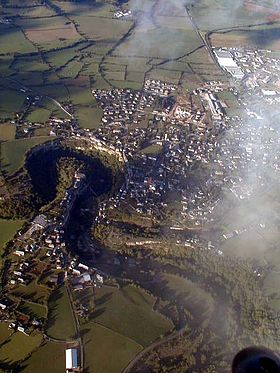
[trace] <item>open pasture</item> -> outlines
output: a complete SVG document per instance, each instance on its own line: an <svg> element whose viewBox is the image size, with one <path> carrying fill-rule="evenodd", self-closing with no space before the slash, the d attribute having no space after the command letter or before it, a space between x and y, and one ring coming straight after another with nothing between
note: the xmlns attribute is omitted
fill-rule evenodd
<svg viewBox="0 0 280 373"><path fill-rule="evenodd" d="M171 58L178 58L195 49L201 45L201 41L194 31L186 31L163 28L159 28L153 29L149 29L142 31L136 29L132 35L128 39L115 49L114 54L121 57L127 56L134 57L132 56L138 57Z"/></svg>
<svg viewBox="0 0 280 373"><path fill-rule="evenodd" d="M0 345L7 340L8 337L12 334L12 330L8 328L8 323L2 323L1 321L0 326Z"/></svg>
<svg viewBox="0 0 280 373"><path fill-rule="evenodd" d="M33 72L37 71L42 72L47 71L49 70L49 66L41 59L37 56L30 56L26 57L17 57L14 61L12 65L12 69L19 72Z"/></svg>
<svg viewBox="0 0 280 373"><path fill-rule="evenodd" d="M55 69L61 68L65 65L70 61L75 58L77 53L75 49L73 48L67 48L62 50L49 52L45 54L46 59L49 64Z"/></svg>
<svg viewBox="0 0 280 373"><path fill-rule="evenodd" d="M158 13L155 18L157 23L162 27L164 27L179 30L184 30L184 31L188 30L192 30L192 26L190 21L185 11L184 11L183 15L179 16L158 15Z"/></svg>
<svg viewBox="0 0 280 373"><path fill-rule="evenodd" d="M36 123L45 123L49 118L52 112L44 108L37 108L33 110L26 116L26 120L29 122Z"/></svg>
<svg viewBox="0 0 280 373"><path fill-rule="evenodd" d="M83 15L73 16L73 20L74 20L78 30L81 35L92 40L99 41L117 40L127 33L132 24L130 21L120 20L116 20L118 19Z"/></svg>
<svg viewBox="0 0 280 373"><path fill-rule="evenodd" d="M202 0L198 2L195 2L191 9L191 13L193 16L200 29L205 30L212 30L215 24L215 29L224 28L228 28L237 26L241 26L251 24L256 24L266 22L268 17L268 13L257 12L252 9L250 10L246 9L242 2L235 2L228 0L215 0L214 2L211 0Z"/></svg>
<svg viewBox="0 0 280 373"><path fill-rule="evenodd" d="M76 79L83 67L84 66L82 62L75 60L73 60L69 62L63 67L58 71L58 76L63 79L66 78Z"/></svg>
<svg viewBox="0 0 280 373"><path fill-rule="evenodd" d="M150 79L161 80L177 85L179 81L181 76L181 72L179 71L170 70L158 69L153 69L148 75Z"/></svg>
<svg viewBox="0 0 280 373"><path fill-rule="evenodd" d="M21 312L25 314L29 315L33 318L46 318L47 314L47 307L33 302L23 301L19 304L18 310Z"/></svg>
<svg viewBox="0 0 280 373"><path fill-rule="evenodd" d="M40 71L28 72L20 71L19 69L19 71L14 74L13 73L13 78L17 80L21 85L30 87L31 86L36 86L40 85L40 86L44 84L44 72Z"/></svg>
<svg viewBox="0 0 280 373"><path fill-rule="evenodd" d="M79 4L69 1L59 1L55 0L54 3L58 7L69 14L69 16L84 15L97 17L108 18L112 18L114 15L115 10L116 12L116 7L112 4L105 3L101 1L91 2L79 2Z"/></svg>
<svg viewBox="0 0 280 373"><path fill-rule="evenodd" d="M44 286L40 285L37 284L36 281L33 281L27 285L19 285L14 288L11 293L16 296L29 301L46 305L48 298L49 298L50 290Z"/></svg>
<svg viewBox="0 0 280 373"><path fill-rule="evenodd" d="M125 286L119 290L105 286L98 290L95 303L96 305L93 315L93 320L97 323L102 325L132 339L141 345L146 346L170 330L172 326L171 322L169 321L159 313L153 310L155 299L140 289L130 286Z"/></svg>
<svg viewBox="0 0 280 373"><path fill-rule="evenodd" d="M57 14L50 7L37 5L35 6L31 6L25 7L21 6L5 7L5 13L10 17L25 17L29 18L48 17L54 16ZM15 4L10 4L13 5Z"/></svg>
<svg viewBox="0 0 280 373"><path fill-rule="evenodd" d="M258 49L269 49L276 52L280 50L280 28L279 23L269 25L261 26L256 26L248 28L245 27L238 30L229 30L222 32L218 32L211 34L211 41L213 46L217 47L221 46L230 47L242 47Z"/></svg>
<svg viewBox="0 0 280 373"><path fill-rule="evenodd" d="M126 76L126 80L129 81L134 82L138 82L142 84L144 83L145 78L145 74L142 72L140 72L128 71Z"/></svg>
<svg viewBox="0 0 280 373"><path fill-rule="evenodd" d="M25 95L22 93L11 89L3 88L5 87L0 87L1 88L0 93L0 118L6 119L4 118L10 119L8 118L14 119L14 114L20 112L20 111L22 107L25 100Z"/></svg>
<svg viewBox="0 0 280 373"><path fill-rule="evenodd" d="M42 94L48 96L49 96L62 102L69 100L69 94L67 89L63 84L59 83L60 84L47 84L43 86L37 87L36 86L36 90Z"/></svg>
<svg viewBox="0 0 280 373"><path fill-rule="evenodd" d="M76 113L81 127L91 129L96 129L98 128L101 121L102 115L103 117L103 112L101 109L93 107L86 107L78 106L80 107L76 108Z"/></svg>
<svg viewBox="0 0 280 373"><path fill-rule="evenodd" d="M1 164L2 170L6 171L9 175L13 173L23 166L25 159L25 154L33 147L37 145L45 142L51 139L50 137L33 137L35 138L21 139L11 141L7 141L1 144Z"/></svg>
<svg viewBox="0 0 280 373"><path fill-rule="evenodd" d="M10 68L13 61L13 57L8 55L6 56L0 56L0 76L8 76L12 74L13 70Z"/></svg>
<svg viewBox="0 0 280 373"><path fill-rule="evenodd" d="M46 333L51 337L60 340L70 340L74 338L76 334L76 331L74 319L71 308L70 302L67 291L64 287L59 287L56 291L52 293L49 299L48 305L49 309L48 316Z"/></svg>
<svg viewBox="0 0 280 373"><path fill-rule="evenodd" d="M13 140L15 137L15 131L16 129L14 124L6 123L2 123L4 124L0 124L0 142L4 141Z"/></svg>
<svg viewBox="0 0 280 373"><path fill-rule="evenodd" d="M86 90L85 87L74 86L72 85L67 87L70 94L70 99L73 105L90 106L94 106L95 102L95 100L89 88L89 86Z"/></svg>
<svg viewBox="0 0 280 373"><path fill-rule="evenodd" d="M33 352L31 356L25 361L21 364L22 373L32 373L37 372L46 373L44 372L60 373L64 371L65 367L65 351L66 347L64 344L58 343L45 342L34 352Z"/></svg>
<svg viewBox="0 0 280 373"><path fill-rule="evenodd" d="M62 16L56 16L58 17L45 18L41 18L38 22L38 19L21 19L17 21L17 25L22 28L27 38L32 42L38 44L43 44L49 42L60 40L79 40L80 36L77 32L73 23L66 18Z"/></svg>
<svg viewBox="0 0 280 373"><path fill-rule="evenodd" d="M0 255L2 249L8 241L12 239L16 232L21 228L24 223L24 220L6 220L0 219Z"/></svg>
<svg viewBox="0 0 280 373"><path fill-rule="evenodd" d="M9 338L5 344L1 346L0 351L0 361L6 361L12 363L17 362L23 359L28 357L30 353L36 349L40 344L42 340L42 336L39 334L33 334L29 336L23 335L25 334L18 332L14 332Z"/></svg>
<svg viewBox="0 0 280 373"><path fill-rule="evenodd" d="M0 55L19 53L25 53L36 52L36 49L29 40L27 40L21 29L12 25L7 25L0 22Z"/></svg>
<svg viewBox="0 0 280 373"><path fill-rule="evenodd" d="M98 372L103 373L119 373L124 369L137 353L141 351L142 347L134 341L119 334L113 331L95 323L88 323L81 328L81 332L83 337L83 343L85 347L85 368L90 372L94 372L97 366L98 368ZM108 351L110 355L108 358Z"/></svg>

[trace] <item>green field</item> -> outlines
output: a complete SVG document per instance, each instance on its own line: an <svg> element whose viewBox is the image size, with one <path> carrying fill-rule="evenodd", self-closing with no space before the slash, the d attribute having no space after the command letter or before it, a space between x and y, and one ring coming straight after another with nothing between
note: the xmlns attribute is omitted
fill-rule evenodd
<svg viewBox="0 0 280 373"><path fill-rule="evenodd" d="M67 101L69 98L69 96L68 91L64 85L59 83L60 84L47 84L43 86L37 87L36 88L40 93L46 95L63 102L63 101Z"/></svg>
<svg viewBox="0 0 280 373"><path fill-rule="evenodd" d="M70 14L68 15L74 16L80 14L85 14L88 16L101 17L112 18L116 7L111 4L100 2L102 1L97 1L97 7L95 3L89 2L81 2L78 4L74 2L70 1L61 1L57 0L53 2L62 10L68 13Z"/></svg>
<svg viewBox="0 0 280 373"><path fill-rule="evenodd" d="M208 30L222 28L232 27L242 25L255 24L265 22L267 17L267 14L260 12L248 11L243 4L243 2L233 2L229 0L217 0L213 2L212 0L202 0L198 2L195 2L193 7L191 11L193 15L195 20L200 28L204 30Z"/></svg>
<svg viewBox="0 0 280 373"><path fill-rule="evenodd" d="M8 328L8 324L6 323L0 323L0 345L12 334L12 330Z"/></svg>
<svg viewBox="0 0 280 373"><path fill-rule="evenodd" d="M50 137L35 137L37 138L20 139L12 141L8 141L2 144L1 145L1 157L2 155L1 164L2 170L6 171L8 174L12 174L16 171L23 166L25 159L25 154L32 148L37 145L45 142L51 139Z"/></svg>
<svg viewBox="0 0 280 373"><path fill-rule="evenodd" d="M162 146L158 145L154 144L156 145L150 145L142 149L141 149L140 153L145 154L156 155L160 154L160 153L162 150Z"/></svg>
<svg viewBox="0 0 280 373"><path fill-rule="evenodd" d="M51 337L60 340L69 340L74 338L76 334L75 324L72 312L70 303L66 289L63 287L61 287L51 294L48 304L49 309L46 333Z"/></svg>
<svg viewBox="0 0 280 373"><path fill-rule="evenodd" d="M88 372L109 373L120 373L124 367L125 368L135 355L141 351L141 346L129 339L100 325L93 323L88 323L82 327L81 331L83 336L83 342L85 349L85 368Z"/></svg>
<svg viewBox="0 0 280 373"><path fill-rule="evenodd" d="M40 303L46 305L50 293L49 289L41 285L39 285L34 281L27 285L19 285L15 288L12 290L12 294L16 296L36 303Z"/></svg>
<svg viewBox="0 0 280 373"><path fill-rule="evenodd" d="M24 223L24 220L4 220L0 219L0 254L2 249L7 242L12 239L16 232L21 228Z"/></svg>
<svg viewBox="0 0 280 373"><path fill-rule="evenodd" d="M37 123L44 123L48 120L51 115L51 111L48 110L44 108L37 108L27 115L26 119L28 122Z"/></svg>
<svg viewBox="0 0 280 373"><path fill-rule="evenodd" d="M30 7L16 7L18 6L6 7L5 10L6 14L10 16L18 16L32 18L43 17L47 17L55 15L54 11L50 8L48 8L45 6L36 5L38 6ZM10 1L10 5L16 5L11 3Z"/></svg>
<svg viewBox="0 0 280 373"><path fill-rule="evenodd" d="M29 56L31 57L26 57L16 58L14 61L12 68L16 71L21 71L32 72L39 71L43 72L49 70L49 66L37 56Z"/></svg>
<svg viewBox="0 0 280 373"><path fill-rule="evenodd" d="M32 356L22 363L21 368L23 373L47 372L56 373L62 373L65 369L65 352L66 346L63 344L57 344L49 342L45 342L31 355Z"/></svg>
<svg viewBox="0 0 280 373"><path fill-rule="evenodd" d="M26 301L22 301L17 309L21 312L35 318L46 318L47 314L47 307L42 305L31 302Z"/></svg>
<svg viewBox="0 0 280 373"><path fill-rule="evenodd" d="M8 53L12 54L16 52L19 53L25 53L36 52L36 48L32 44L31 42L26 39L22 31L18 28L11 25L5 25L1 23L0 26L0 36L1 34L0 43L0 48L1 54L8 54Z"/></svg>
<svg viewBox="0 0 280 373"><path fill-rule="evenodd" d="M93 318L95 322L104 326L132 339L143 346L147 346L156 339L168 332L172 328L172 324L159 313L153 310L155 299L140 289L130 286L125 286L119 290L105 286L97 291L95 304L96 306L93 314Z"/></svg>
<svg viewBox="0 0 280 373"><path fill-rule="evenodd" d="M62 67L72 59L76 57L77 53L75 49L71 48L67 48L67 49L60 51L56 51L46 54L46 58L49 64L54 68L58 68Z"/></svg>
<svg viewBox="0 0 280 373"><path fill-rule="evenodd" d="M100 41L117 40L127 32L132 24L130 21L125 21L107 18L101 17L95 17L84 15L80 15L78 16L72 16L78 27L79 32L86 37L92 39L96 41Z"/></svg>
<svg viewBox="0 0 280 373"><path fill-rule="evenodd" d="M7 341L7 343L3 344L0 349L0 362L5 362L10 364L21 360L27 357L33 351L39 346L42 340L42 336L38 334L33 334L29 336L24 335L24 334L19 332L15 332Z"/></svg>
<svg viewBox="0 0 280 373"><path fill-rule="evenodd" d="M78 75L80 71L81 71L83 67L83 63L75 60L68 62L63 68L62 68L59 70L58 75L59 77L64 78L70 78L75 79Z"/></svg>
<svg viewBox="0 0 280 373"><path fill-rule="evenodd" d="M76 113L81 127L86 128L92 129L96 129L98 128L101 121L102 115L103 117L103 112L101 109L97 108L87 107L83 107L79 106L76 110Z"/></svg>
<svg viewBox="0 0 280 373"><path fill-rule="evenodd" d="M73 23L63 16L59 16L40 18L39 23L37 18L18 18L15 23L22 29L27 39L31 42L42 47L45 50L49 50L53 48L66 47L64 46L70 45L74 42L80 40L81 36L77 32L75 27Z"/></svg>
<svg viewBox="0 0 280 373"><path fill-rule="evenodd" d="M184 55L189 52L190 52L201 45L201 41L194 31L180 31L167 28L158 28L153 30L141 31L143 30L137 31L125 42L116 49L114 53L118 56L124 57L127 56L147 57L164 58L177 58ZM145 43L145 40L149 40L149 43ZM173 43L175 39L177 43Z"/></svg>
<svg viewBox="0 0 280 373"><path fill-rule="evenodd" d="M15 138L15 134L16 130L15 125L11 124L0 124L0 142L3 141L12 140Z"/></svg>
<svg viewBox="0 0 280 373"><path fill-rule="evenodd" d="M15 91L10 89L2 88L1 86L0 95L0 118L14 119L16 113L20 112L21 109L25 100L25 95L20 92Z"/></svg>
<svg viewBox="0 0 280 373"><path fill-rule="evenodd" d="M95 100L92 94L91 93L89 88L73 86L69 86L68 88L70 95L71 102L75 105L88 106L92 106L95 104Z"/></svg>

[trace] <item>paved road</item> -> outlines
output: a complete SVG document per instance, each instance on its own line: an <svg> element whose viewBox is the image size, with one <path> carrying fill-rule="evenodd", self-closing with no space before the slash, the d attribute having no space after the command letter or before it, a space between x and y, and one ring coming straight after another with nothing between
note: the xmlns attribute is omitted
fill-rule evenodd
<svg viewBox="0 0 280 373"><path fill-rule="evenodd" d="M202 35L189 9L187 9L187 12L192 24L193 28L196 32L199 37L206 48L213 61L219 70L225 75L227 75L226 73L221 67L216 58L211 45L209 37L210 36L212 31L206 33L205 38Z"/></svg>

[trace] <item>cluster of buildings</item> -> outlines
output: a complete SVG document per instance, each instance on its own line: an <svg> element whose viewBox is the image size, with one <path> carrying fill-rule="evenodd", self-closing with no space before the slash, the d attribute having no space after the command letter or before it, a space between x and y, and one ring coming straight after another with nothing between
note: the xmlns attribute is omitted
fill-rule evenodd
<svg viewBox="0 0 280 373"><path fill-rule="evenodd" d="M82 263L78 263L77 259L73 259L70 264L69 268L69 272L71 275L71 283L74 291L79 291L84 289L89 286L102 287L103 283L103 276L102 276L94 270L92 269L88 266Z"/></svg>
<svg viewBox="0 0 280 373"><path fill-rule="evenodd" d="M280 153L279 128L276 118L280 86L280 61L272 52L222 48L215 51L218 62L233 78L233 86L220 82L207 82L185 95L180 94L175 86L158 80L146 79L142 92L129 89L95 90L91 91L104 113L100 125L96 133L75 128L72 121L63 121L53 118L50 124L58 129L68 125L72 137L87 140L96 148L118 156L125 166L125 181L118 194L100 203L95 222L110 225L109 210L128 208L143 216L160 220L165 219L168 210L170 221L174 218L180 223L171 229L175 232L183 231L185 226L195 228L215 220L215 212L221 202L225 193L229 193L239 202L250 198L257 192L267 187L273 177L277 177L280 169ZM15 317L17 305L5 297L5 289L11 290L19 286L26 286L36 279L40 281L40 274L48 270L49 274L42 284L50 289L68 280L74 292L81 291L90 286L97 287L102 286L103 278L99 273L71 257L64 242L64 230L75 199L86 186L84 175L77 172L72 185L67 191L54 215L40 215L13 241L12 254L15 259L6 272L4 295L0 303L0 309L5 319L14 317L14 328L25 328L24 323ZM215 242L206 243L198 237L190 237L184 241L186 246L200 245L221 255L223 251L216 249ZM239 107L235 115L231 115L229 109L230 104L220 97L230 92ZM253 227L244 227L222 235L217 245L224 241L246 232ZM82 304L78 311L83 318L87 311ZM33 328L41 320L30 320ZM265 222L260 222L260 227L265 230Z"/></svg>
<svg viewBox="0 0 280 373"><path fill-rule="evenodd" d="M106 214L106 208L113 208L118 207L123 203L129 203L138 213L161 218L167 203L166 199L169 192L174 192L184 197L187 189L188 196L195 183L189 179L189 172L203 165L208 165L215 151L215 144L226 123L224 108L216 93L228 89L220 81L213 84L207 84L185 96L177 94L175 86L158 80L146 80L142 92L127 90L93 91L94 96L104 112L101 125L97 132L96 136L100 141L114 145L124 156L126 163L126 180L117 197L110 199L105 206L100 206L99 213L96 218L96 223L105 222L109 224ZM197 189L189 204L196 202ZM197 97L201 99L202 105L196 105ZM182 216L186 214L187 207L183 209ZM206 113L211 112L211 119Z"/></svg>
<svg viewBox="0 0 280 373"><path fill-rule="evenodd" d="M114 17L118 19L120 18L127 17L131 16L132 15L132 11L130 10L118 10L118 11L114 13Z"/></svg>
<svg viewBox="0 0 280 373"><path fill-rule="evenodd" d="M214 220L216 208L223 197L226 189L241 201L252 197L257 189L265 187L270 180L265 178L264 168L277 172L280 168L279 156L276 150L279 144L278 127L272 123L270 112L278 102L279 98L278 94L280 61L269 51L252 51L223 48L215 51L219 63L233 78L233 85L213 81L204 84L186 96L177 95L176 87L160 81L148 80L144 83L143 91L134 93L137 99L132 102L132 112L129 113L130 104L128 100L125 108L131 116L125 131L122 126L111 133L110 127L116 124L116 118L110 117L109 110L113 111L112 105L107 106L105 93L103 102L96 98L105 110L104 120L98 134L101 138L105 132L105 141L110 141L116 132L120 151L126 154L126 182L116 198L111 198L107 205L102 207L96 222L105 221L109 224L106 213L106 207L111 209L127 203L139 213L161 218L168 204L167 195L171 192L175 192L181 200L180 220L183 225L191 221L195 227ZM228 106L231 102L225 102L219 94L224 92L230 92L235 100L238 108L235 114L229 114ZM114 109L119 110L117 96L127 95L126 90L114 90ZM138 112L143 113L139 120L137 129L133 129L133 121ZM200 169L199 177L191 178L192 171ZM175 95L175 100L170 100L166 106L164 99ZM141 120L146 119L149 114L146 126L140 127ZM197 97L201 101L201 105L197 106ZM265 107L268 102L271 108ZM119 102L123 106L122 97ZM143 148L144 143L148 148Z"/></svg>
<svg viewBox="0 0 280 373"><path fill-rule="evenodd" d="M177 91L177 87L175 85L159 80L150 79L146 79L144 83L143 92L148 92L155 96L161 96L166 97L170 95L171 93L175 93Z"/></svg>
<svg viewBox="0 0 280 373"><path fill-rule="evenodd" d="M39 304L46 305L48 297L55 288L66 282L70 284L72 291L80 291L89 286L100 287L103 285L103 277L95 270L82 263L78 259L73 258L67 247L64 239L66 226L75 200L79 194L86 186L84 174L76 172L74 176L72 186L67 190L58 207L39 215L29 224L22 228L10 244L9 251L10 260L6 261L5 272L3 278L2 298L0 300L0 320L10 322L10 327L28 335L36 328L42 329L44 324L44 319L36 319L28 313L21 306L26 291L28 292L29 287L35 291L36 300ZM36 294L36 289L44 289L42 296ZM84 317L87 310L83 310ZM77 310L78 316L81 310ZM34 300L30 294L31 299L27 300Z"/></svg>
<svg viewBox="0 0 280 373"><path fill-rule="evenodd" d="M47 126L49 129L49 136L64 136L69 133L74 132L77 128L77 123L71 119L63 119L52 117L45 123L36 122L20 121L17 124L17 136L22 138L23 137L29 137L34 135L35 131L41 128L45 128Z"/></svg>
<svg viewBox="0 0 280 373"><path fill-rule="evenodd" d="M234 78L237 79L241 79L244 77L244 73L242 69L236 62L231 52L231 51L228 50L224 48L219 48L221 49L216 49L215 48L214 53L220 66Z"/></svg>
<svg viewBox="0 0 280 373"><path fill-rule="evenodd" d="M239 201L248 200L262 190L265 190L279 173L279 130L276 119L278 111L277 107L279 103L279 74L280 60L270 51L250 50L231 48L229 52L231 57L227 54L218 54L222 58L233 58L244 73L243 78L236 77L236 86L233 90L239 103L239 109L236 115L231 117L225 114L222 101L218 104L221 109L220 124L221 134L212 138L213 142L209 144L213 152L209 166L210 174L205 173L205 183L191 194L187 191L183 193L182 206L182 216L195 219L195 224L200 225L213 220L215 210L227 190ZM245 228L224 236L221 240L226 240L249 231ZM209 104L212 114L212 118L217 122L219 118ZM217 96L208 92L208 99L212 99L214 104ZM202 94L202 99L206 96ZM261 222L261 226L266 226Z"/></svg>
<svg viewBox="0 0 280 373"><path fill-rule="evenodd" d="M1 17L0 18L0 23L5 24L10 24L11 21L7 18Z"/></svg>

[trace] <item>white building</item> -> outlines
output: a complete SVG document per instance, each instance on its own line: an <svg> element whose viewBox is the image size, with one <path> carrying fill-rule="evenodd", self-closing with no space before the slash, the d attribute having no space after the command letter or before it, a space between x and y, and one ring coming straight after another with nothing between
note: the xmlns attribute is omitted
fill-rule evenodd
<svg viewBox="0 0 280 373"><path fill-rule="evenodd" d="M237 64L233 58L232 54L228 51L222 50L215 50L214 52L217 58L219 65L225 70L231 74L234 78L238 79L242 79L244 76L244 74L242 70Z"/></svg>
<svg viewBox="0 0 280 373"><path fill-rule="evenodd" d="M69 372L73 370L73 369L77 369L79 368L78 361L78 350L75 348L68 348L70 349L66 349L66 372Z"/></svg>

